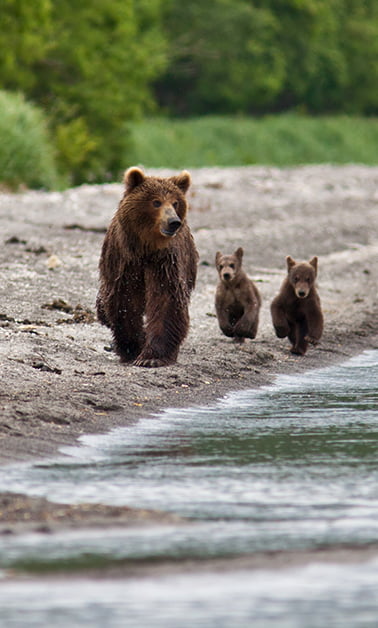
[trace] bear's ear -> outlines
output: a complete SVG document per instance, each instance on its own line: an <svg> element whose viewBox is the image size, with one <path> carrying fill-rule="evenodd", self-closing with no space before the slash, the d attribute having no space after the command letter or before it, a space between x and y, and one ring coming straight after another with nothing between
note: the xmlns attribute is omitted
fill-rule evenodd
<svg viewBox="0 0 378 628"><path fill-rule="evenodd" d="M287 268L289 271L296 263L296 262L291 256L287 256L286 258Z"/></svg>
<svg viewBox="0 0 378 628"><path fill-rule="evenodd" d="M221 252L219 251L216 252L215 261L215 265L218 266L220 259L222 256Z"/></svg>
<svg viewBox="0 0 378 628"><path fill-rule="evenodd" d="M310 265L314 268L315 272L316 275L317 273L318 261L318 257L316 256L314 256L309 262Z"/></svg>
<svg viewBox="0 0 378 628"><path fill-rule="evenodd" d="M124 183L126 187L127 192L129 192L144 182L146 178L146 176L140 168L136 167L131 167L125 172L124 177Z"/></svg>
<svg viewBox="0 0 378 628"><path fill-rule="evenodd" d="M241 263L243 257L244 251L242 247L239 247L234 253L234 254Z"/></svg>
<svg viewBox="0 0 378 628"><path fill-rule="evenodd" d="M179 175L171 177L170 179L173 183L175 185L185 194L189 188L191 183L191 178L190 173L186 171L182 171Z"/></svg>

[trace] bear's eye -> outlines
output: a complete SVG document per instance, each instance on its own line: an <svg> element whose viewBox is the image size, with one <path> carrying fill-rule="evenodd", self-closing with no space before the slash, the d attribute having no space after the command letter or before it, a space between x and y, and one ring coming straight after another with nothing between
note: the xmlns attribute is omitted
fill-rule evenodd
<svg viewBox="0 0 378 628"><path fill-rule="evenodd" d="M229 264L231 265L229 265L231 269L234 269L235 268L235 264L231 263Z"/></svg>
<svg viewBox="0 0 378 628"><path fill-rule="evenodd" d="M297 276L294 277L294 281L296 284L299 280L299 277Z"/></svg>
<svg viewBox="0 0 378 628"><path fill-rule="evenodd" d="M175 200L172 204L173 207L176 211L178 207L178 202L176 201Z"/></svg>
<svg viewBox="0 0 378 628"><path fill-rule="evenodd" d="M155 208L159 208L161 205L162 204L160 200L154 200L152 203Z"/></svg>

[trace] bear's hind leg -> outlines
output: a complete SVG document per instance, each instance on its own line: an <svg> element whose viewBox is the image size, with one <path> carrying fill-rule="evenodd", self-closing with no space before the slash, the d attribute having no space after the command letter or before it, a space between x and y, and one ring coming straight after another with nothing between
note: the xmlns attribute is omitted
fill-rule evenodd
<svg viewBox="0 0 378 628"><path fill-rule="evenodd" d="M305 321L297 321L290 330L289 339L292 344L291 353L298 355L303 355L307 352L308 343L305 338L307 330L306 326Z"/></svg>
<svg viewBox="0 0 378 628"><path fill-rule="evenodd" d="M243 344L245 342L245 338L246 337L242 336L235 335L233 338L233 342L236 344Z"/></svg>

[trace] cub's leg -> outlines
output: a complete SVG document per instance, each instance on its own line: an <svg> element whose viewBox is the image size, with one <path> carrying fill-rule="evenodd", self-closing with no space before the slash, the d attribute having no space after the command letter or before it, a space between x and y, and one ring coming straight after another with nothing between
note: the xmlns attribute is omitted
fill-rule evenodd
<svg viewBox="0 0 378 628"><path fill-rule="evenodd" d="M271 314L273 326L275 330L277 337L282 338L286 337L290 334L290 329L285 312L280 303L277 297L271 302Z"/></svg>
<svg viewBox="0 0 378 628"><path fill-rule="evenodd" d="M318 308L314 308L307 316L307 325L308 327L306 335L306 341L312 344L316 345L319 341L322 335L323 331L323 327L324 323L322 311Z"/></svg>
<svg viewBox="0 0 378 628"><path fill-rule="evenodd" d="M305 338L307 331L307 325L305 319L296 320L291 331L289 338L292 344L291 353L299 355L303 355L307 352L308 343Z"/></svg>

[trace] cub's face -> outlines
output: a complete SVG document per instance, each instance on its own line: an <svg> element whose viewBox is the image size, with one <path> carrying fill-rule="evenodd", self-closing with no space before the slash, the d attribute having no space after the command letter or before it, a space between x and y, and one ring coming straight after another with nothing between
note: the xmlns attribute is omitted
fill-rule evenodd
<svg viewBox="0 0 378 628"><path fill-rule="evenodd" d="M228 255L223 255L219 252L216 253L215 263L220 279L223 283L228 284L232 282L239 272L241 268L243 254L243 250L244 249L240 248L232 254Z"/></svg>
<svg viewBox="0 0 378 628"><path fill-rule="evenodd" d="M187 211L187 203L185 195L190 185L190 175L186 171L175 177L166 178L148 177L138 168L132 168L125 174L126 191L122 205L124 206L129 228L132 226L142 241L153 248L160 248L166 246L169 240L179 232L184 222Z"/></svg>
<svg viewBox="0 0 378 628"><path fill-rule="evenodd" d="M312 287L314 286L317 273L317 258L315 257L308 262L302 262L298 263L290 257L287 258L288 273L288 277L291 284L297 297L304 300L309 294Z"/></svg>

